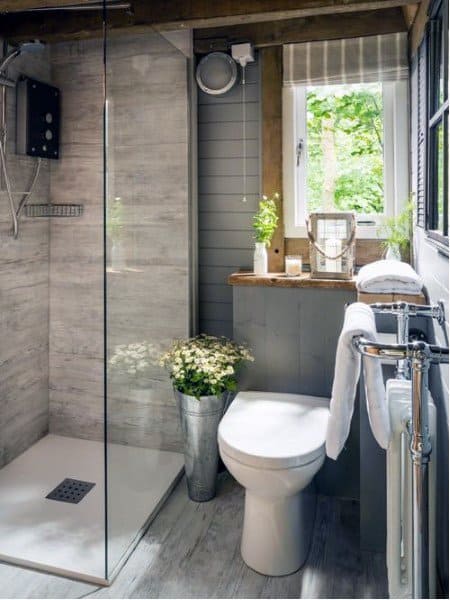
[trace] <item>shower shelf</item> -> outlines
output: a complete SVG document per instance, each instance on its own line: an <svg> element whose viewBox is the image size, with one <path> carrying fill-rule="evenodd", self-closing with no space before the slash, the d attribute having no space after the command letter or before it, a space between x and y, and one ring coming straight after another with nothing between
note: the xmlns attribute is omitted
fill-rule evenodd
<svg viewBox="0 0 450 600"><path fill-rule="evenodd" d="M25 215L28 217L80 217L83 213L83 205L77 204L52 204L30 204L25 206Z"/></svg>

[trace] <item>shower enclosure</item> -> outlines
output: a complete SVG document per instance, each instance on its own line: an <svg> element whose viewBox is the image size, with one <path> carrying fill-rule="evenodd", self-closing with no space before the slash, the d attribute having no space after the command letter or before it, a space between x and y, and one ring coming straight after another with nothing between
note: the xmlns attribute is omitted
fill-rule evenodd
<svg viewBox="0 0 450 600"><path fill-rule="evenodd" d="M158 353L174 339L189 334L189 94L188 75L189 35L184 32L164 36L153 31L108 35L113 9L96 10L102 35L88 39L45 43L33 52L19 52L0 74L0 82L14 82L2 87L6 126L0 134L5 141L0 186L0 560L102 584L110 582L183 472L183 461L178 414L167 377L158 364ZM26 78L51 85L60 95L61 114L58 158L38 158L18 151L16 97L19 82ZM43 16L35 12L22 15L30 27ZM5 39L3 57L15 50ZM40 167L32 192L28 195L39 161ZM63 209L69 205L79 207L75 212ZM68 13L61 11L57 17L63 21Z"/></svg>

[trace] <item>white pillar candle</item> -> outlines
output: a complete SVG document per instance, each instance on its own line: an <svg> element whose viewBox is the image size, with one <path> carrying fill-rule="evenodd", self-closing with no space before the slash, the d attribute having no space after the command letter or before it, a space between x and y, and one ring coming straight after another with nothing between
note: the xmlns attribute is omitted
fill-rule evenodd
<svg viewBox="0 0 450 600"><path fill-rule="evenodd" d="M334 238L330 238L325 240L325 255L333 257L339 254L342 250L342 243L340 239ZM342 271L342 262L341 257L335 259L333 258L326 258L326 272L335 272L337 273Z"/></svg>
<svg viewBox="0 0 450 600"><path fill-rule="evenodd" d="M285 256L285 267L286 275L294 277L302 274L302 256Z"/></svg>

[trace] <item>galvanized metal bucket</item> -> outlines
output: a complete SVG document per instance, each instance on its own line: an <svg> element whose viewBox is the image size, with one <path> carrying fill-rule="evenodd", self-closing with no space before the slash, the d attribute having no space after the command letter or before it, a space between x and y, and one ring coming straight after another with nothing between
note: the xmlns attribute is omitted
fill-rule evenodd
<svg viewBox="0 0 450 600"><path fill-rule="evenodd" d="M225 393L219 396L204 396L199 399L181 393L177 390L174 391L179 407L184 445L185 469L189 496L193 501L202 502L210 500L215 496L219 453L218 452L217 432L219 423L229 403L229 394Z"/></svg>

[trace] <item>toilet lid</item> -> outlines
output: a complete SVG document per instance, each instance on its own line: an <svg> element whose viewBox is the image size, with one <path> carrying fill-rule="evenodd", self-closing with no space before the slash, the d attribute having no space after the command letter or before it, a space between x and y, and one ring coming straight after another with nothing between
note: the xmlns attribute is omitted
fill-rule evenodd
<svg viewBox="0 0 450 600"><path fill-rule="evenodd" d="M219 425L218 438L220 449L231 457L250 466L272 468L288 468L304 465L323 455L329 411L329 400L324 398L292 394L280 394L264 392L240 392L232 403Z"/></svg>

